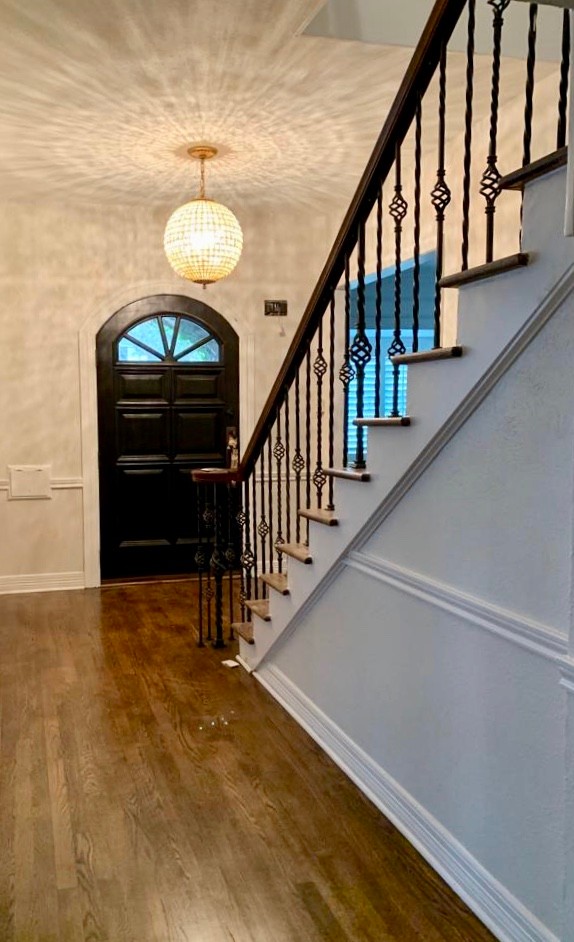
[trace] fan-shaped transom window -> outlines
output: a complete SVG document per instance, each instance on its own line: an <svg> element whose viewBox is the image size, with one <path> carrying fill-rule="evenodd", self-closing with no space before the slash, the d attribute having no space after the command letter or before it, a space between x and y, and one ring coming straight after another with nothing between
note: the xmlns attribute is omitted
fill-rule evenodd
<svg viewBox="0 0 574 942"><path fill-rule="evenodd" d="M120 362L143 363L160 362L183 363L217 363L221 361L221 348L219 340L203 326L186 316L169 314L157 314L140 321L128 328L117 342L117 358Z"/></svg>

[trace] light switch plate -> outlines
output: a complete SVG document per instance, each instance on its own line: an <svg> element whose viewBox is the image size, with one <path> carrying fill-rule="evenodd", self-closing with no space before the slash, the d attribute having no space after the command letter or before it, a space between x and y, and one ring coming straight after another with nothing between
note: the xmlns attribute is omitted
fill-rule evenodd
<svg viewBox="0 0 574 942"><path fill-rule="evenodd" d="M9 477L9 489L8 500L14 500L51 499L52 495L51 488L51 465L8 465Z"/></svg>

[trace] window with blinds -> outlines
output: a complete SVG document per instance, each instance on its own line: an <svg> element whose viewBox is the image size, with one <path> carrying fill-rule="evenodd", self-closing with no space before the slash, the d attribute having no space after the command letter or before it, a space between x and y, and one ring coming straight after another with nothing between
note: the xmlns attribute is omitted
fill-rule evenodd
<svg viewBox="0 0 574 942"><path fill-rule="evenodd" d="M390 416L393 406L393 366L386 353L392 342L393 331L384 329L381 333L380 398L382 416ZM376 330L367 328L366 334L372 346L372 356L365 369L364 390L364 417L371 417L375 415L376 364L374 355L376 338ZM348 461L352 462L356 456L357 438L357 428L353 423L356 416L356 378L349 385L348 442ZM401 416L407 414L407 368L403 366L399 372L398 405ZM419 333L419 351L431 349L433 345L433 331L421 329ZM407 351L412 349L412 331L403 330L401 335ZM365 453L369 435L364 437Z"/></svg>

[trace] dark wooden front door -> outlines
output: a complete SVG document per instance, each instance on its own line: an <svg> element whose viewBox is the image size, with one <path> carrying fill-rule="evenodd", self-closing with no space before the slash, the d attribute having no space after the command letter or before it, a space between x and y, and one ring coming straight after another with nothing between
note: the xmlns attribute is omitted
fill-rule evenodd
<svg viewBox="0 0 574 942"><path fill-rule="evenodd" d="M201 302L178 296L157 296L136 301L119 310L99 331L97 345L101 547L102 578L136 575L166 574L194 571L197 540L197 512L196 489L189 474L194 467L225 466L228 429L238 427L238 338L234 330L219 314Z"/></svg>

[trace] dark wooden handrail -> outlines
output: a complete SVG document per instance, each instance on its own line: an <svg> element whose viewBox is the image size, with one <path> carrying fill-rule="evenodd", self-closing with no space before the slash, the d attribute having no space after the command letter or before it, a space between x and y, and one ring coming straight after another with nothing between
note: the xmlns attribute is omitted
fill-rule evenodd
<svg viewBox="0 0 574 942"><path fill-rule="evenodd" d="M355 247L359 226L367 219L376 201L379 189L393 165L397 146L402 143L413 123L418 103L425 93L438 67L442 46L448 42L466 5L466 0L437 0L420 39L370 158L317 283L257 423L238 469L238 477L245 480L252 471L275 420L279 408L302 362L330 299L344 272L345 259Z"/></svg>

